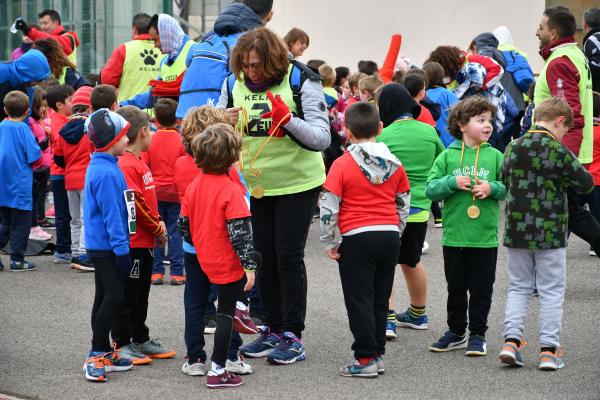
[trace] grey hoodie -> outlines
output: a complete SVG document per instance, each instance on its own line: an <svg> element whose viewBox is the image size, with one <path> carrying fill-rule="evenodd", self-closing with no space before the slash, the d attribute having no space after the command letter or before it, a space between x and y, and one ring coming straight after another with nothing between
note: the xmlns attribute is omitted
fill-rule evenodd
<svg viewBox="0 0 600 400"><path fill-rule="evenodd" d="M366 142L350 145L347 150L357 164L364 175L373 185L380 185L387 181L399 168L402 164L390 151L384 143ZM320 215L321 219L320 230L320 239L327 249L337 247L341 241L337 221L342 198L324 189L320 199ZM394 227L379 225L366 226L346 232L343 236L349 236L363 232L372 231L398 230L401 236L404 229L410 208L410 192L396 194L396 206L400 219L399 227Z"/></svg>

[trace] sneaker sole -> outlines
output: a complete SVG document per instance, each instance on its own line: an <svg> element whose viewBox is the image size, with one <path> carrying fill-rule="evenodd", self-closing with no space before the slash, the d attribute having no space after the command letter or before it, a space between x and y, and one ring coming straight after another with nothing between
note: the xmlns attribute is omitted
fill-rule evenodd
<svg viewBox="0 0 600 400"><path fill-rule="evenodd" d="M146 354L146 356L152 359L165 359L172 358L176 356L176 352L174 351L165 353L157 354Z"/></svg>
<svg viewBox="0 0 600 400"><path fill-rule="evenodd" d="M523 367L523 363L519 363L516 358L514 354L514 353L507 351L502 351L499 355L499 360L500 358L501 362L509 366L514 367Z"/></svg>
<svg viewBox="0 0 600 400"><path fill-rule="evenodd" d="M252 328L244 323L243 321L236 317L234 317L233 324L233 329L242 334L258 334L258 330Z"/></svg>
<svg viewBox="0 0 600 400"><path fill-rule="evenodd" d="M482 352L480 351L466 351L466 356L471 357L476 357L485 356L487 355L487 351Z"/></svg>
<svg viewBox="0 0 600 400"><path fill-rule="evenodd" d="M191 371L187 372L182 369L181 372L186 375L191 376L205 376L206 374L206 372L204 371Z"/></svg>
<svg viewBox="0 0 600 400"><path fill-rule="evenodd" d="M355 378L363 378L370 379L377 378L379 375L379 373L361 374L356 374L346 373L340 372L340 376L344 377Z"/></svg>
<svg viewBox="0 0 600 400"><path fill-rule="evenodd" d="M396 321L396 325L397 327L408 328L416 330L427 330L428 328L428 324L426 324L416 325L411 323L405 322L401 322L397 320Z"/></svg>
<svg viewBox="0 0 600 400"><path fill-rule="evenodd" d="M539 365L539 369L543 371L556 371L564 367L564 365L560 366L558 366L555 364L550 362L548 363L540 363Z"/></svg>
<svg viewBox="0 0 600 400"><path fill-rule="evenodd" d="M23 272L34 271L38 268L36 267L32 267L34 268L20 269L9 269L10 272Z"/></svg>
<svg viewBox="0 0 600 400"><path fill-rule="evenodd" d="M205 334L214 334L216 330L216 326L215 328L206 328L205 326L204 333Z"/></svg>
<svg viewBox="0 0 600 400"><path fill-rule="evenodd" d="M147 357L143 358L128 358L132 361L133 365L148 365L152 363L153 362L151 358Z"/></svg>
<svg viewBox="0 0 600 400"><path fill-rule="evenodd" d="M86 272L91 272L95 271L95 268L93 267L83 265L74 263L71 263L71 268L79 271Z"/></svg>
<svg viewBox="0 0 600 400"><path fill-rule="evenodd" d="M85 378L89 381L94 382L107 382L107 377L94 377L90 375L88 375L86 366L84 363L83 368L83 370L85 374Z"/></svg>
<svg viewBox="0 0 600 400"><path fill-rule="evenodd" d="M233 367L225 367L225 370L231 373L233 373L237 375L249 375L253 373L255 371L252 369L248 370L244 370Z"/></svg>
<svg viewBox="0 0 600 400"><path fill-rule="evenodd" d="M454 345L450 345L446 348L438 348L431 346L429 348L430 351L435 352L447 352L467 348L467 342L465 341L466 342Z"/></svg>
<svg viewBox="0 0 600 400"><path fill-rule="evenodd" d="M250 358L259 358L266 357L272 353L275 349L275 347L268 349L261 352L255 353L246 352L240 349L240 353L244 356Z"/></svg>
<svg viewBox="0 0 600 400"><path fill-rule="evenodd" d="M398 338L398 335L394 333L390 333L386 332L386 339L388 339L389 340Z"/></svg>
<svg viewBox="0 0 600 400"><path fill-rule="evenodd" d="M212 384L207 384L207 387L211 389L215 389L228 388L241 386L244 383L242 382L234 384L216 384L210 385Z"/></svg>
<svg viewBox="0 0 600 400"><path fill-rule="evenodd" d="M105 369L106 373L117 372L122 372L127 371L133 368L133 364L132 364L128 366L105 366Z"/></svg>
<svg viewBox="0 0 600 400"><path fill-rule="evenodd" d="M305 360L305 354L303 351L303 353L299 355L288 360L277 359L271 358L271 359L267 357L267 361L272 364L281 365L289 365L294 363L298 361L302 361Z"/></svg>

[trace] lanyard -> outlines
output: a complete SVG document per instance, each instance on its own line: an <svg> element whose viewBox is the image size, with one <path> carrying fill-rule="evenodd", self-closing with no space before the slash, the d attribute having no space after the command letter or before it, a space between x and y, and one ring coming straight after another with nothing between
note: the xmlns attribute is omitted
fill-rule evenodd
<svg viewBox="0 0 600 400"><path fill-rule="evenodd" d="M478 163L480 151L481 144L479 144L477 148L477 150L475 162L474 166L475 170L475 182L476 184L478 169ZM466 143L462 142L461 155L460 162L461 168L463 165L463 161L465 149L465 144ZM473 193L472 198L473 205L475 205L476 198L474 194Z"/></svg>

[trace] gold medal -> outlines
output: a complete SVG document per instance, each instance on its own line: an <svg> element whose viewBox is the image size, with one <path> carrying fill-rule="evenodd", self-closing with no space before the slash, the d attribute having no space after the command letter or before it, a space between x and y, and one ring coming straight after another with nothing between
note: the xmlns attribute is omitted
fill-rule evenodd
<svg viewBox="0 0 600 400"><path fill-rule="evenodd" d="M262 185L257 185L252 188L251 193L253 197L259 199L263 197L265 193L265 191Z"/></svg>
<svg viewBox="0 0 600 400"><path fill-rule="evenodd" d="M473 219L477 219L480 215L480 210L478 206L474 205L471 205L467 210L467 214L469 218Z"/></svg>

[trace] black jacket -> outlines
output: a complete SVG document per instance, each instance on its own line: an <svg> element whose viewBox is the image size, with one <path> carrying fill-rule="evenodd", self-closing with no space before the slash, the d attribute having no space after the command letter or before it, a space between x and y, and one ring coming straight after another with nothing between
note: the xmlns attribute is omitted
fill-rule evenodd
<svg viewBox="0 0 600 400"><path fill-rule="evenodd" d="M583 41L583 48L585 55L587 58L592 77L592 86L594 91L600 92L600 29L593 29L586 35Z"/></svg>

